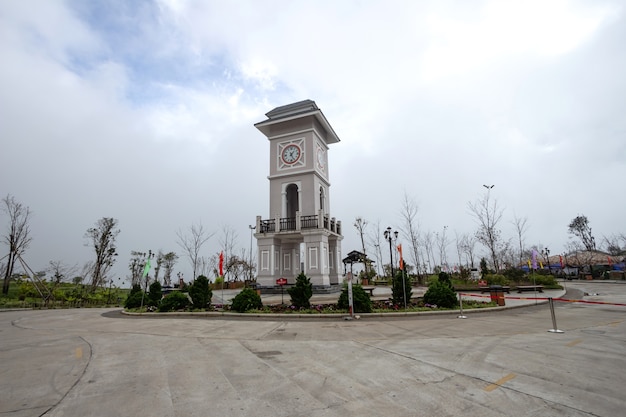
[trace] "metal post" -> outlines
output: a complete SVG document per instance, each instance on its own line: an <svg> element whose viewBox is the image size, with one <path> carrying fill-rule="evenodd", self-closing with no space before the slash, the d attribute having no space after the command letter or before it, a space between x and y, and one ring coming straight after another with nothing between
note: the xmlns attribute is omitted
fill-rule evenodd
<svg viewBox="0 0 626 417"><path fill-rule="evenodd" d="M553 326L553 328L549 330L548 331L548 332L555 333L564 333L564 331L558 329L557 325L556 320L554 309L553 299L550 296L548 299L550 308Z"/></svg>
<svg viewBox="0 0 626 417"><path fill-rule="evenodd" d="M401 271L402 271L403 285L403 291L404 307L405 311L407 308L406 291L405 272L403 267Z"/></svg>
<svg viewBox="0 0 626 417"><path fill-rule="evenodd" d="M354 318L353 292L352 281L353 277L352 268L352 262L351 265L351 271L348 275L348 296L349 312L350 318Z"/></svg>
<svg viewBox="0 0 626 417"><path fill-rule="evenodd" d="M468 317L463 314L462 299L462 293L458 293L459 295L460 313L460 315L456 318L465 319Z"/></svg>

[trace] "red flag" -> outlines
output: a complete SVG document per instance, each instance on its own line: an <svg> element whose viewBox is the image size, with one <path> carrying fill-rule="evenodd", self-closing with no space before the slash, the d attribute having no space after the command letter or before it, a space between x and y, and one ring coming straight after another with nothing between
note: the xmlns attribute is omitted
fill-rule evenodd
<svg viewBox="0 0 626 417"><path fill-rule="evenodd" d="M564 267L563 260L562 256L560 255L559 254L560 266L562 268Z"/></svg>
<svg viewBox="0 0 626 417"><path fill-rule="evenodd" d="M219 257L219 276L223 277L224 273L223 271L224 257L223 251L221 251Z"/></svg>
<svg viewBox="0 0 626 417"><path fill-rule="evenodd" d="M402 244L399 244L397 247L397 248L399 252L400 257L399 262L399 267L402 271L404 268L403 258L402 249Z"/></svg>

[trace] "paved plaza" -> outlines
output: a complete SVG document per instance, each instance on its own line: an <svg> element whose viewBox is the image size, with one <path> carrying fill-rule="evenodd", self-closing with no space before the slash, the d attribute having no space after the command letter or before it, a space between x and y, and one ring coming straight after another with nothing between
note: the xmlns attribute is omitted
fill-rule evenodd
<svg viewBox="0 0 626 417"><path fill-rule="evenodd" d="M0 417L51 416L314 416L623 416L626 405L624 392L626 360L626 284L585 281L567 282L567 298L577 298L591 303L555 301L555 316L560 333L547 332L554 328L549 306L532 300L535 294L524 294L525 300L507 299L507 307L524 307L467 313L467 319L457 319L458 313L393 317L363 317L359 320L345 320L341 317L300 319L275 317L259 319L202 316L161 318L122 315L118 309L33 310L0 311ZM559 298L562 292L538 295Z"/></svg>

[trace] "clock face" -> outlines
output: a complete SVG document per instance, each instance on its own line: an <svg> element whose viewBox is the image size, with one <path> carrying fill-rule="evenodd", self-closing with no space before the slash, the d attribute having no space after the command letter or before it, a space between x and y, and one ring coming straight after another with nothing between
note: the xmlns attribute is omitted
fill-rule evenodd
<svg viewBox="0 0 626 417"><path fill-rule="evenodd" d="M284 148L282 152L281 157L284 163L289 164L293 164L299 160L301 155L301 151L299 147L294 144L290 144Z"/></svg>
<svg viewBox="0 0 626 417"><path fill-rule="evenodd" d="M324 168L325 166L325 158L324 151L320 148L318 148L317 153L317 162L319 166L319 167Z"/></svg>

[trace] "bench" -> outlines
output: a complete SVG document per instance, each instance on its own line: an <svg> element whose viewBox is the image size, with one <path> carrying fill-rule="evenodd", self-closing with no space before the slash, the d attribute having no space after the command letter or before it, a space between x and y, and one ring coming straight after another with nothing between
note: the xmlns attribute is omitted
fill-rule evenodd
<svg viewBox="0 0 626 417"><path fill-rule="evenodd" d="M539 292L543 292L543 286L541 285L528 285L524 286L517 286L518 293L527 292L532 292L536 291Z"/></svg>
<svg viewBox="0 0 626 417"><path fill-rule="evenodd" d="M497 288L496 290L498 289L502 291L510 294L510 287L508 286L502 286L501 288ZM481 293L490 292L491 290L491 288L489 287L485 287L479 286L479 288L481 291Z"/></svg>
<svg viewBox="0 0 626 417"><path fill-rule="evenodd" d="M375 288L376 287L362 287L364 291L369 292L370 296L373 296L373 292Z"/></svg>
<svg viewBox="0 0 626 417"><path fill-rule="evenodd" d="M387 285L388 283L388 281L386 280L373 280L373 283L375 286L380 285Z"/></svg>

